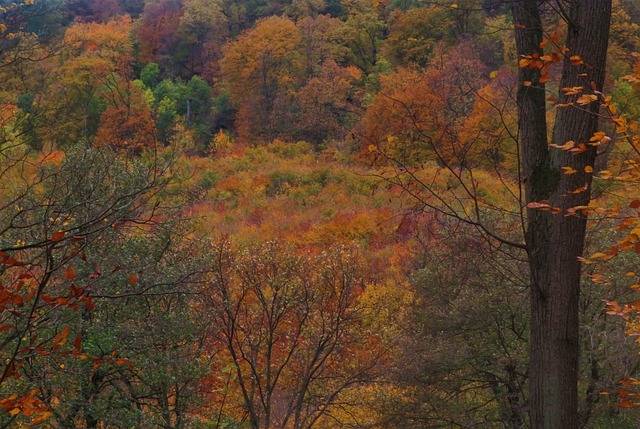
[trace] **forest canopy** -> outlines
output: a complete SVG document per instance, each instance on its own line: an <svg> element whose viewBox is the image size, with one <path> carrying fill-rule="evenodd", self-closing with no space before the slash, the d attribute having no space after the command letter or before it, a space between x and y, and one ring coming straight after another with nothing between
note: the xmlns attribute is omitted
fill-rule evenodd
<svg viewBox="0 0 640 429"><path fill-rule="evenodd" d="M634 0L27 0L0 0L0 428L344 429L443 428L636 428L639 417L640 274L636 269L640 245L640 10Z"/></svg>

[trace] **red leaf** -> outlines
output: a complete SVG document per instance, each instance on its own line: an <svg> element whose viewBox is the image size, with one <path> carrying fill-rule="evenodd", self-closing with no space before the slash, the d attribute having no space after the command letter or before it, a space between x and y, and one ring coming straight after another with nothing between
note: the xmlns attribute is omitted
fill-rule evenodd
<svg viewBox="0 0 640 429"><path fill-rule="evenodd" d="M95 307L95 306L92 301L92 297L88 297L83 300L87 308L87 310L92 311Z"/></svg>
<svg viewBox="0 0 640 429"><path fill-rule="evenodd" d="M71 329L67 326L63 328L63 330L58 334L57 334L54 340L54 344L62 346L63 345L67 342L67 338L70 330Z"/></svg>
<svg viewBox="0 0 640 429"><path fill-rule="evenodd" d="M21 295L14 295L12 299L14 304L15 304L19 307L21 307L25 304Z"/></svg>
<svg viewBox="0 0 640 429"><path fill-rule="evenodd" d="M616 404L618 408L631 408L636 406L636 404L634 402L630 401L623 401Z"/></svg>
<svg viewBox="0 0 640 429"><path fill-rule="evenodd" d="M69 265L65 271L64 276L66 279L71 280L75 279L76 275L76 271L73 269L71 265Z"/></svg>
<svg viewBox="0 0 640 429"><path fill-rule="evenodd" d="M82 340L81 336L77 336L74 341L74 352L76 353L80 353L81 349Z"/></svg>
<svg viewBox="0 0 640 429"><path fill-rule="evenodd" d="M55 242L59 241L64 238L64 236L67 234L63 231L59 231L59 232L54 233L51 238L51 241Z"/></svg>
<svg viewBox="0 0 640 429"><path fill-rule="evenodd" d="M633 200L629 205L630 208L640 208L640 200Z"/></svg>
<svg viewBox="0 0 640 429"><path fill-rule="evenodd" d="M135 273L131 273L129 278L129 282L132 286L133 285L137 284L138 280L137 275Z"/></svg>

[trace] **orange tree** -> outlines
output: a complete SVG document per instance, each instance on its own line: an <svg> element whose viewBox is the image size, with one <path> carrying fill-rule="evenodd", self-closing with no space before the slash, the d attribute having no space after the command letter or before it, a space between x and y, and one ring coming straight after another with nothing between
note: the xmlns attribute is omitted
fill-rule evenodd
<svg viewBox="0 0 640 429"><path fill-rule="evenodd" d="M296 429L308 429L322 425L322 419L349 405L341 399L348 391L373 380L378 374L385 352L383 337L366 324L368 309L358 300L364 286L356 249L347 247L305 252L272 241L234 251L228 241L221 241L214 250L212 273L209 285L213 338L217 348L224 350L226 365L233 373L228 382L240 399L242 414L247 414L251 428L290 427Z"/></svg>

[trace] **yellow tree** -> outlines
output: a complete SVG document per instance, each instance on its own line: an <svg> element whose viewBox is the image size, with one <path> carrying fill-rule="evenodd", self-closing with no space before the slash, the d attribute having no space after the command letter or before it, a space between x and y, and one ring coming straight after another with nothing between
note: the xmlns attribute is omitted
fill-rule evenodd
<svg viewBox="0 0 640 429"><path fill-rule="evenodd" d="M65 113L59 127L53 128L50 138L54 141L65 143L74 142L81 138L88 139L96 130L100 108L98 104L101 88L110 81L118 80L116 76L129 74L129 64L132 58L133 46L130 36L132 20L126 16L103 24L93 23L76 23L67 29L64 40L66 46L61 66L54 71L55 80L52 84L50 98L65 106Z"/></svg>
<svg viewBox="0 0 640 429"><path fill-rule="evenodd" d="M236 123L240 140L248 143L253 137L259 141L272 139L284 132L291 123L292 114L291 103L292 91L299 86L302 76L303 64L299 51L301 39L298 29L292 20L279 17L271 17L258 22L254 28L245 32L234 41L225 46L221 67L225 82L229 90L232 104L238 109Z"/></svg>

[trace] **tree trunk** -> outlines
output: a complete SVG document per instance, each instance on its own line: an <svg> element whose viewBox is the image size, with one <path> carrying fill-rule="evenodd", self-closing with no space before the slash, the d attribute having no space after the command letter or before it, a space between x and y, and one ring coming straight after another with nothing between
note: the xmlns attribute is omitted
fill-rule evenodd
<svg viewBox="0 0 640 429"><path fill-rule="evenodd" d="M518 106L521 152L527 202L548 201L551 206L563 209L559 214L537 209L528 209L526 240L531 276L530 412L531 428L573 429L579 427L577 385L578 381L580 264L577 258L582 255L586 228L586 218L582 216L564 216L568 208L588 204L590 198L591 174L585 172L585 167L594 165L597 148L589 146L584 152L577 154L548 146L544 86L538 82L540 70L522 68L519 72ZM567 57L581 56L585 65L575 65L567 58L563 66L560 88L582 86L585 93L592 93L592 87L601 92L604 78L612 0L556 0L554 5L568 22ZM594 102L585 107L571 106L558 109L553 131L553 143L561 145L569 141L587 143L598 127L598 103ZM519 55L543 54L540 45L543 34L537 0L514 0L513 7L517 51ZM561 166L576 169L576 174L562 174ZM575 102L576 96L565 97L562 92L559 98L565 102ZM576 192L586 186L587 190Z"/></svg>

